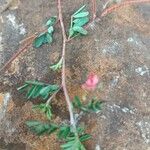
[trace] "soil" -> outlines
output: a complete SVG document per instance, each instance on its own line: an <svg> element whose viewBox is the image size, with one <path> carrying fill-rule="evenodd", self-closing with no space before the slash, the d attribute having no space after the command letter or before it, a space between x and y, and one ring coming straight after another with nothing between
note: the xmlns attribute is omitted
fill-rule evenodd
<svg viewBox="0 0 150 150"><path fill-rule="evenodd" d="M87 125L87 132L92 135L92 139L84 144L88 150L150 150L150 60L150 28L150 4L146 3L133 6L129 6L118 10L94 23L90 24L88 30L89 34L84 37L78 37L68 43L66 50L66 64L67 86L71 100L75 95L79 95L81 98L85 96L85 91L81 89L81 85L85 80L88 73L93 72L97 74L100 78L100 82L97 90L92 93L88 93L88 97L96 96L105 102L102 111L97 114L88 114L82 117L80 121ZM59 150L59 143L55 135L38 137L29 132L24 124L25 120L36 119L45 121L44 115L32 111L32 105L40 100L27 101L24 94L20 94L16 89L18 86L22 85L24 81L37 79L45 82L56 83L60 83L60 72L54 73L49 68L50 65L57 61L61 52L62 44L61 27L57 25L55 31L53 45L45 45L38 49L30 48L19 56L0 77L0 111L3 106L4 95L9 92L12 97L7 107L5 115L0 121L0 150ZM57 5L56 1L48 0L25 0L27 1L20 0L20 4L16 10L12 10L8 9L0 15L0 67L2 67L18 49L20 41L31 35L42 28L45 21L52 16L57 15ZM61 91L52 102L54 114L54 122L61 122L68 121L68 113L63 94ZM70 21L70 15L82 5L86 4L89 11L91 7L90 1L80 0L73 1L71 0L63 0L62 4L65 27L68 29ZM97 13L99 15L105 2L98 0ZM5 3L0 0L0 6Z"/></svg>

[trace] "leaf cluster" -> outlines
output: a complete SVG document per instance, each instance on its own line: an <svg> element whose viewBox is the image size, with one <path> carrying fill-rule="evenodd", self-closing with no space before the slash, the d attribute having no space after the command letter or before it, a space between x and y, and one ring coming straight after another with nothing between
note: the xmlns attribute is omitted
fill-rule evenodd
<svg viewBox="0 0 150 150"><path fill-rule="evenodd" d="M52 71L56 71L60 69L61 69L63 60L62 58L58 61L59 62L55 64L51 66L50 65L50 69L54 70Z"/></svg>
<svg viewBox="0 0 150 150"><path fill-rule="evenodd" d="M77 108L85 112L93 112L98 113L101 109L102 103L103 102L93 98L88 104L84 105L83 104L78 96L75 96L75 97L72 103L73 103L74 108Z"/></svg>
<svg viewBox="0 0 150 150"><path fill-rule="evenodd" d="M86 9L86 6L85 5L83 6L74 13L71 17L71 23L69 31L69 37L72 37L78 34L79 33L82 35L87 35L87 31L83 28L84 25L89 22L89 13Z"/></svg>
<svg viewBox="0 0 150 150"><path fill-rule="evenodd" d="M83 127L77 127L77 131L74 131L71 126L65 124L61 125L59 125L52 123L46 123L39 121L35 120L31 120L26 122L26 124L30 130L31 131L37 135L49 135L52 133L57 132L57 136L59 140L63 140L64 144L61 145L61 149L64 150L86 150L83 144L81 143L91 138L91 135L85 133L85 128ZM44 99L48 99L49 96L59 90L59 86L55 84L53 85L37 81L26 81L24 85L17 89L21 92L27 92L26 96L28 100L29 99L33 99L38 97L42 97ZM84 29L84 25L88 23L89 21L89 13L86 9L86 6L84 5L75 12L71 17L71 22L69 32L69 38L74 37L78 35L87 35L87 30ZM49 19L45 24L47 31L42 33L34 40L33 45L34 47L38 48L42 46L43 44L52 43L53 39L54 25L56 22L56 17L54 16ZM74 100L72 103L73 107L81 110L85 112L99 112L101 109L101 105L103 103L95 99L92 99L89 103L85 105L83 104L78 96L75 96ZM37 109L44 113L50 121L52 117L52 113L51 106L47 103L41 103L43 104L35 105L34 104L33 109ZM53 70L56 71L62 67L62 65L63 59L61 58L57 63L49 67Z"/></svg>
<svg viewBox="0 0 150 150"><path fill-rule="evenodd" d="M86 150L84 146L81 142L79 138L75 136L73 137L68 138L68 139L65 144L61 145L62 150Z"/></svg>
<svg viewBox="0 0 150 150"><path fill-rule="evenodd" d="M58 129L58 126L56 124L48 123L43 123L39 121L33 120L29 120L31 121L27 121L26 124L30 130L31 131L37 135L41 136L40 135L48 134L48 135L54 132Z"/></svg>
<svg viewBox="0 0 150 150"><path fill-rule="evenodd" d="M52 113L51 106L45 103L41 103L43 104L35 105L34 104L33 109L37 109L41 111L41 112L45 114L46 118L47 117L50 121L52 117Z"/></svg>
<svg viewBox="0 0 150 150"><path fill-rule="evenodd" d="M81 127L78 127L77 130L77 134L74 133L69 126L62 126L59 131L58 134L59 139L62 139L62 137L65 141L65 143L61 145L61 148L64 150L85 150L85 148L83 144L81 143L91 138L91 135L85 133L85 128Z"/></svg>
<svg viewBox="0 0 150 150"><path fill-rule="evenodd" d="M58 90L59 88L59 86L55 84L54 85L48 84L42 83L44 82L34 81L25 81L25 84L17 89L17 90L21 92L26 91L27 93L26 95L27 99L33 98L32 99L39 97L39 96L43 98L43 99L47 99L48 98L50 94L52 94Z"/></svg>
<svg viewBox="0 0 150 150"><path fill-rule="evenodd" d="M46 22L47 31L42 33L34 40L33 45L34 47L38 48L42 46L44 44L48 43L52 43L53 39L53 35L54 29L53 25L55 24L56 20L56 16L52 17Z"/></svg>
<svg viewBox="0 0 150 150"><path fill-rule="evenodd" d="M71 127L70 126L65 124L60 126L56 125L57 124L48 123L44 123L39 121L33 120L29 121L27 121L26 124L30 130L31 132L35 133L35 134L40 136L41 135L49 135L57 131L57 136L59 140L63 140L65 143L61 145L62 150L85 150L85 148L83 144L81 143L91 138L91 135L85 133L85 128L83 127L78 127L77 130L78 133L77 134L73 132Z"/></svg>

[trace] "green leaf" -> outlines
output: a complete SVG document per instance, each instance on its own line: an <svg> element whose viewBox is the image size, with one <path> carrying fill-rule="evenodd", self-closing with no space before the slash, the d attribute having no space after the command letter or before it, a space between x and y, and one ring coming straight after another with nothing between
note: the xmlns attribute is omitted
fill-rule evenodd
<svg viewBox="0 0 150 150"><path fill-rule="evenodd" d="M44 103L37 105L33 105L32 109L42 109L45 105L45 103Z"/></svg>
<svg viewBox="0 0 150 150"><path fill-rule="evenodd" d="M46 22L46 26L51 26L55 24L57 18L58 17L54 16L52 17Z"/></svg>
<svg viewBox="0 0 150 150"><path fill-rule="evenodd" d="M26 89L29 85L28 84L24 84L24 85L16 89L19 91L22 91Z"/></svg>
<svg viewBox="0 0 150 150"><path fill-rule="evenodd" d="M74 16L79 13L83 11L85 9L86 5L84 5L76 11L72 16Z"/></svg>
<svg viewBox="0 0 150 150"><path fill-rule="evenodd" d="M74 22L74 26L78 26L82 27L83 26L87 23L89 22L89 18L87 17L84 18L76 19L72 22Z"/></svg>
<svg viewBox="0 0 150 150"><path fill-rule="evenodd" d="M46 131L44 126L41 122L37 121L27 121L26 124L30 130L32 132L38 135L41 135Z"/></svg>
<svg viewBox="0 0 150 150"><path fill-rule="evenodd" d="M78 128L77 126L77 131L79 135L82 135L85 131L85 127L83 126L79 126Z"/></svg>
<svg viewBox="0 0 150 150"><path fill-rule="evenodd" d="M31 131L36 134L38 135L49 134L53 133L54 132L58 129L58 126L55 124L43 123L38 121L32 120L31 121L27 121L26 124L30 130Z"/></svg>
<svg viewBox="0 0 150 150"><path fill-rule="evenodd" d="M85 134L81 136L80 137L80 141L83 142L88 140L92 137L91 136L90 134Z"/></svg>
<svg viewBox="0 0 150 150"><path fill-rule="evenodd" d="M40 122L35 120L31 120L33 121L27 121L26 124L28 127L32 127L36 126L40 124Z"/></svg>
<svg viewBox="0 0 150 150"><path fill-rule="evenodd" d="M69 30L69 37L72 37L74 35L74 31L71 27Z"/></svg>
<svg viewBox="0 0 150 150"><path fill-rule="evenodd" d="M85 5L83 6L74 13L71 18L71 23L69 31L69 38L78 35L78 33L85 35L87 34L87 31L83 28L81 27L84 26L89 20L89 18L87 17L89 14L89 12L87 11L85 11ZM73 19L76 18L75 20Z"/></svg>
<svg viewBox="0 0 150 150"><path fill-rule="evenodd" d="M63 139L67 142L66 143L61 145L61 148L64 150L85 150L85 148L83 144L80 142L83 142L87 140L91 137L89 134L85 134L84 131L85 130L84 127L77 127L77 133L75 133L73 132L71 127L68 125L62 125L59 129L58 135L57 133L59 139Z"/></svg>
<svg viewBox="0 0 150 150"><path fill-rule="evenodd" d="M102 102L95 100L97 99L92 99L92 101L88 104L87 109L88 107L88 110L93 112L98 113L101 109Z"/></svg>
<svg viewBox="0 0 150 150"><path fill-rule="evenodd" d="M26 81L24 85L17 89L22 92L23 91L27 91L27 94L26 95L28 99L33 98L35 98L39 96L39 91L43 88L43 84L39 83L38 85L36 81Z"/></svg>
<svg viewBox="0 0 150 150"><path fill-rule="evenodd" d="M73 107L81 109L83 111L87 112L88 110L87 109L82 103L79 97L77 96L76 95L72 103L73 105Z"/></svg>
<svg viewBox="0 0 150 150"><path fill-rule="evenodd" d="M25 81L26 85L27 84L39 85L37 86L41 85L42 86L47 85L49 84L45 84L45 83L33 80L34 81L30 80L29 81Z"/></svg>
<svg viewBox="0 0 150 150"><path fill-rule="evenodd" d="M77 14L72 17L77 18L87 17L89 14L89 12L81 12Z"/></svg>
<svg viewBox="0 0 150 150"><path fill-rule="evenodd" d="M47 34L44 33L40 35L34 40L33 45L34 47L39 48L41 46L42 46L43 43L45 39L45 35Z"/></svg>
<svg viewBox="0 0 150 150"><path fill-rule="evenodd" d="M46 104L47 103L41 103L43 104L35 105L31 108L34 109L38 109L45 114L46 117L50 120L51 120L52 116L51 106Z"/></svg>
<svg viewBox="0 0 150 150"><path fill-rule="evenodd" d="M74 97L73 106L76 107L80 107L78 108L82 107L82 104L80 98L77 96Z"/></svg>
<svg viewBox="0 0 150 150"><path fill-rule="evenodd" d="M64 125L60 127L59 130L58 134L57 135L59 139L66 139L71 132L70 127L71 126L65 125Z"/></svg>
<svg viewBox="0 0 150 150"><path fill-rule="evenodd" d="M47 33L46 35L46 39L48 43L52 43L53 40L51 34Z"/></svg>
<svg viewBox="0 0 150 150"><path fill-rule="evenodd" d="M50 26L48 29L48 33L50 33L51 34L54 30L53 26Z"/></svg>
<svg viewBox="0 0 150 150"><path fill-rule="evenodd" d="M63 59L60 59L58 63L51 66L49 67L54 71L58 71L56 70L61 69L62 65L62 63Z"/></svg>
<svg viewBox="0 0 150 150"><path fill-rule="evenodd" d="M32 97L33 99L38 97L39 95L40 97L40 91L42 90L43 86L40 85L38 86L37 87L32 95Z"/></svg>
<svg viewBox="0 0 150 150"><path fill-rule="evenodd" d="M33 98L38 98L36 97L40 96L44 99L47 99L49 95L53 93L58 90L59 86L57 85L53 85L47 84L37 81L27 81L24 83L26 84L17 89L27 91L27 94L26 95L28 99Z"/></svg>
<svg viewBox="0 0 150 150"><path fill-rule="evenodd" d="M28 99L32 98L32 94L33 96L35 89L36 91L37 86L31 86L28 91L27 96L26 94L27 98Z"/></svg>
<svg viewBox="0 0 150 150"><path fill-rule="evenodd" d="M78 137L74 137L76 138L73 138L67 141L65 144L61 145L61 148L64 150L86 150L84 146L80 141Z"/></svg>
<svg viewBox="0 0 150 150"><path fill-rule="evenodd" d="M48 27L48 31L44 33L42 33L34 40L33 45L34 47L38 48L42 46L44 44L48 43L52 43L52 38L53 40L52 36L52 32L53 34L54 29L52 25L55 23L56 19L56 17L53 17L49 19L46 24Z"/></svg>
<svg viewBox="0 0 150 150"><path fill-rule="evenodd" d="M93 112L97 113L101 110L102 104L103 102L98 100L95 98L92 99L87 105L83 105L79 97L77 96L76 95L72 103L74 108L77 108L85 112Z"/></svg>
<svg viewBox="0 0 150 150"><path fill-rule="evenodd" d="M75 26L74 25L73 30L80 33L84 35L87 35L88 32L83 28L79 26Z"/></svg>
<svg viewBox="0 0 150 150"><path fill-rule="evenodd" d="M42 99L47 99L49 95L50 94L58 90L59 86L57 85L49 85L45 87L40 91L40 95L44 98Z"/></svg>
<svg viewBox="0 0 150 150"><path fill-rule="evenodd" d="M58 129L58 126L55 124L50 124L48 129L47 133L50 134L54 132Z"/></svg>
<svg viewBox="0 0 150 150"><path fill-rule="evenodd" d="M48 119L51 120L52 116L51 107L50 106L46 108L46 112L45 112Z"/></svg>

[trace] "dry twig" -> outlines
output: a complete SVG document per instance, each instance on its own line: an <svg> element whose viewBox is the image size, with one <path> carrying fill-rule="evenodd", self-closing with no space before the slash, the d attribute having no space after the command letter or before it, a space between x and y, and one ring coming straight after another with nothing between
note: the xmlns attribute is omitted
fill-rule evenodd
<svg viewBox="0 0 150 150"><path fill-rule="evenodd" d="M8 61L0 70L0 72L4 71L5 69L9 67L12 62L23 52L27 51L29 46L31 46L31 43L33 42L33 38L32 41L32 42L27 42L29 43L25 44L26 45L22 47L24 48L20 48Z"/></svg>
<svg viewBox="0 0 150 150"><path fill-rule="evenodd" d="M102 12L101 17L103 17L110 13L111 13L116 10L123 7L130 5L139 3L143 3L150 2L150 0L129 0L124 2L123 2L119 4L116 4L106 9Z"/></svg>

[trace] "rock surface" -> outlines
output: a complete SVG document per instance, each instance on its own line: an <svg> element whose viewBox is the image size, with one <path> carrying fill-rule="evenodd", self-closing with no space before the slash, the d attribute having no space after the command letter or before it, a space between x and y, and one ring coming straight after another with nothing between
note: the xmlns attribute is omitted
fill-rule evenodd
<svg viewBox="0 0 150 150"><path fill-rule="evenodd" d="M80 120L86 123L88 132L93 135L92 140L86 143L87 150L150 150L150 62L150 12L150 3L127 7L119 10L90 25L89 31L89 35L85 37L80 37L73 40L67 45L66 54L67 66L66 70L67 76L67 85L71 99L76 95L83 96L84 92L81 88L81 84L83 83L88 72L94 72L100 76L100 85L94 95L105 101L103 109L99 114L89 114ZM24 125L25 120L34 119L44 120L43 115L32 112L32 105L37 101L29 102L25 101L24 95L17 92L16 88L22 84L25 80L36 79L47 82L60 81L60 74L55 74L49 70L49 65L54 63L59 56L62 42L60 26L56 26L56 32L52 46L46 45L38 49L31 48L26 52L22 53L0 77L0 110L1 114L0 121L0 150L59 150L59 143L54 135L49 137L38 137L29 132ZM9 8L0 15L0 67L2 67L18 49L20 41L38 31L42 28L43 24L50 16L57 15L57 5L55 1L49 0L21 0L17 10L10 10ZM88 1L78 0L74 1L73 0L63 1L63 11L65 26L68 28L71 14L84 3L90 8ZM62 100L62 93L59 94L53 102L56 123L68 118L68 114L66 110L65 104ZM7 92L11 94L11 99L6 103L5 97ZM102 8L103 2L99 0L97 11L99 12ZM3 0L0 0L0 5L4 5Z"/></svg>

